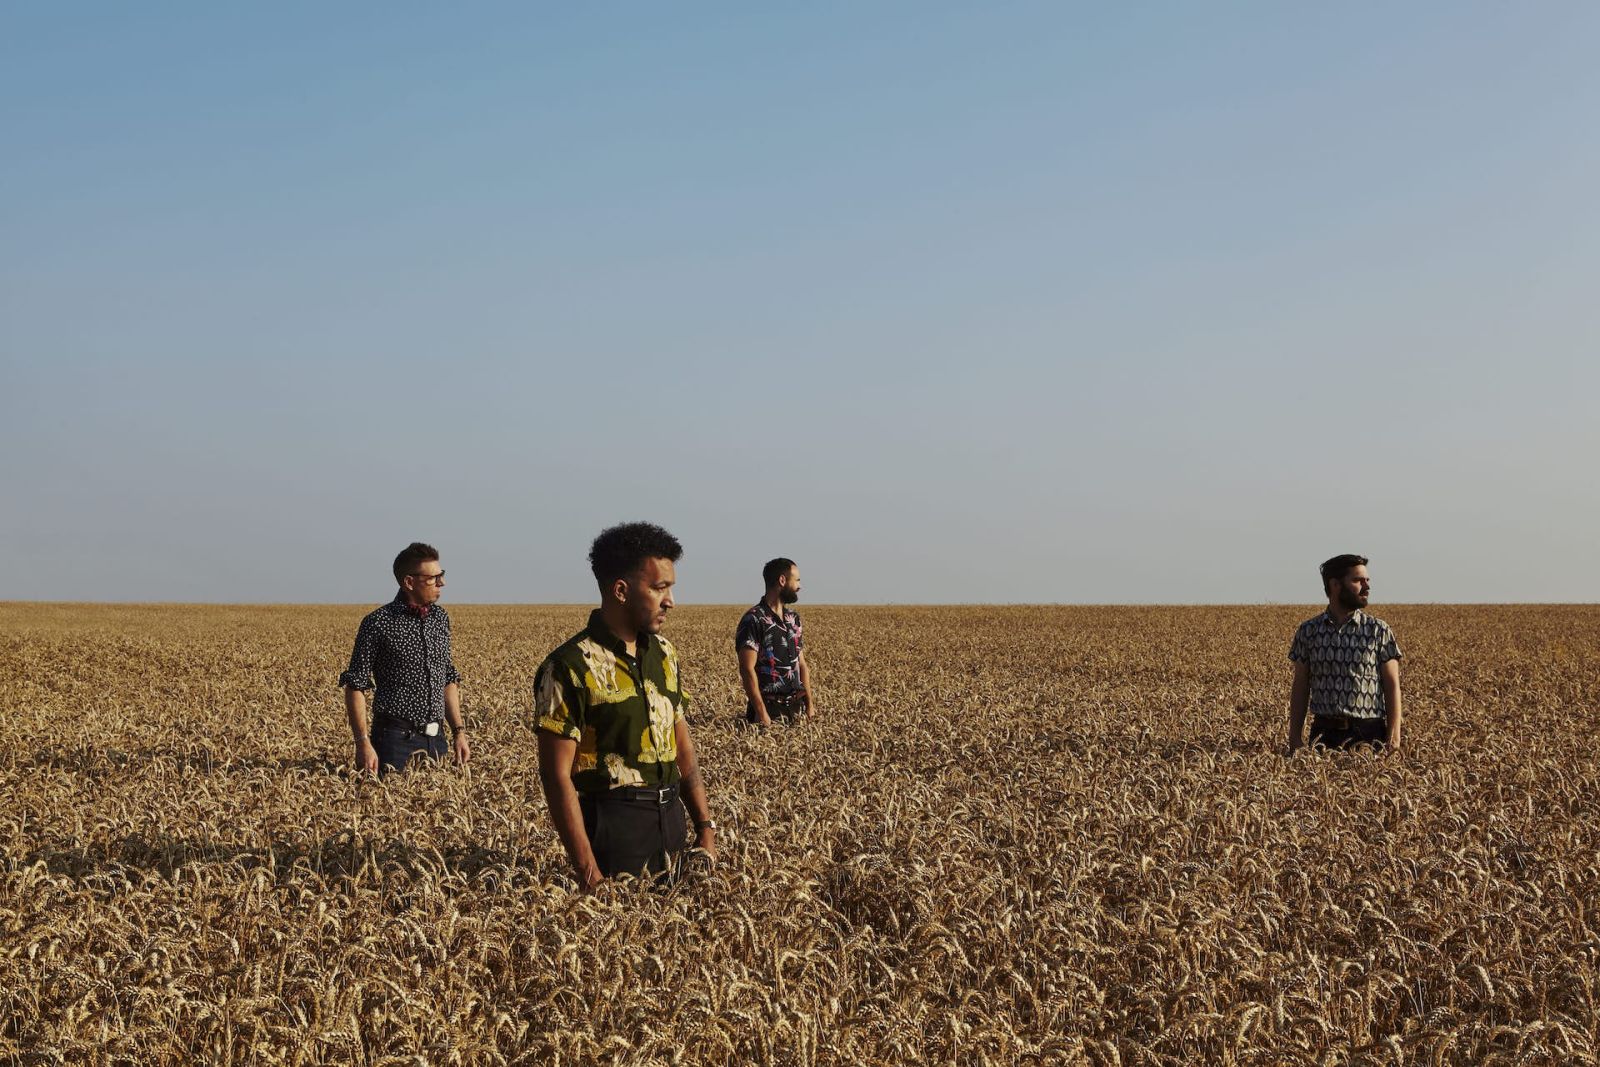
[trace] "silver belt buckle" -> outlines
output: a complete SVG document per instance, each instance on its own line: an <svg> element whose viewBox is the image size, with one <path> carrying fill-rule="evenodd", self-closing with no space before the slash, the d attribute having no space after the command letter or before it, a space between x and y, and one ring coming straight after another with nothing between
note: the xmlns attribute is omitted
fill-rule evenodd
<svg viewBox="0 0 1600 1067"><path fill-rule="evenodd" d="M661 787L657 789L657 800L658 806L667 804L669 801L669 789L672 787Z"/></svg>
<svg viewBox="0 0 1600 1067"><path fill-rule="evenodd" d="M435 721L427 723L423 730L424 734L431 737L439 734L440 730L439 723Z"/></svg>

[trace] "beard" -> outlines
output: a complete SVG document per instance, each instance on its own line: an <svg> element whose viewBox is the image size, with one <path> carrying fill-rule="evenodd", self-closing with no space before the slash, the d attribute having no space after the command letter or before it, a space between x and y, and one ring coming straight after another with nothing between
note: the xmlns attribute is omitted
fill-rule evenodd
<svg viewBox="0 0 1600 1067"><path fill-rule="evenodd" d="M798 591L787 589L782 589L779 594L781 604L787 605L796 603L799 597Z"/></svg>
<svg viewBox="0 0 1600 1067"><path fill-rule="evenodd" d="M1357 592L1342 588L1339 593L1339 600L1341 608L1348 611L1353 611L1365 607L1368 602L1368 597Z"/></svg>

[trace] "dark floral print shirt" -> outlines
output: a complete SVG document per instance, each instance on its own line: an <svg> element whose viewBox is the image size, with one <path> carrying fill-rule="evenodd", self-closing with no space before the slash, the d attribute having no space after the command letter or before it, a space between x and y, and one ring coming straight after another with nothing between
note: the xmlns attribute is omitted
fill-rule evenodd
<svg viewBox="0 0 1600 1067"><path fill-rule="evenodd" d="M799 613L783 607L781 618L773 613L764 602L758 602L741 617L735 636L735 649L751 649L757 652L755 667L759 688L763 695L789 695L801 691L799 661L803 648L803 631Z"/></svg>

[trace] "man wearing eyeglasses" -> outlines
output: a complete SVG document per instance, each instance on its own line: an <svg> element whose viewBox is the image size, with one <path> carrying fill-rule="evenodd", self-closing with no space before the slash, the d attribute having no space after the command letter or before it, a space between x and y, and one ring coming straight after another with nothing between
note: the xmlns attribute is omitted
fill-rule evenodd
<svg viewBox="0 0 1600 1067"><path fill-rule="evenodd" d="M451 657L449 617L438 603L446 579L436 548L415 541L396 556L392 569L399 588L393 600L369 613L361 622L348 668L340 677L359 770L382 775L407 768L414 757L442 759L452 747L457 764L468 762L471 752L460 708L458 673ZM367 721L367 692L375 689L371 722ZM447 722L454 742L448 745L442 729Z"/></svg>

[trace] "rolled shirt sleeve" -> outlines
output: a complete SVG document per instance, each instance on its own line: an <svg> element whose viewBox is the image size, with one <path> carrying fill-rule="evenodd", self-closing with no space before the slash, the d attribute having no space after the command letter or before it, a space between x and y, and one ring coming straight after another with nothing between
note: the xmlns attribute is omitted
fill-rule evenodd
<svg viewBox="0 0 1600 1067"><path fill-rule="evenodd" d="M450 628L447 615L445 619L446 647L446 660L445 685L459 684L462 678L453 661L453 643L450 638Z"/></svg>
<svg viewBox="0 0 1600 1067"><path fill-rule="evenodd" d="M1379 642L1377 659L1380 666L1391 660L1398 660L1402 658L1402 654L1398 646L1392 630L1385 624Z"/></svg>
<svg viewBox="0 0 1600 1067"><path fill-rule="evenodd" d="M761 637L757 623L751 612L742 617L736 632L735 643L736 649L743 649L758 650L761 646Z"/></svg>
<svg viewBox="0 0 1600 1067"><path fill-rule="evenodd" d="M375 634L373 622L370 617L364 619L359 626L348 668L339 676L339 686L361 691L370 691L374 689L373 667Z"/></svg>
<svg viewBox="0 0 1600 1067"><path fill-rule="evenodd" d="M564 667L554 659L546 659L537 674L534 685L534 702L533 715L536 729L576 741L581 741L583 728L582 702Z"/></svg>
<svg viewBox="0 0 1600 1067"><path fill-rule="evenodd" d="M1309 662L1309 651L1305 624L1297 629L1288 654L1288 659L1293 662Z"/></svg>

